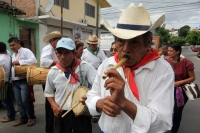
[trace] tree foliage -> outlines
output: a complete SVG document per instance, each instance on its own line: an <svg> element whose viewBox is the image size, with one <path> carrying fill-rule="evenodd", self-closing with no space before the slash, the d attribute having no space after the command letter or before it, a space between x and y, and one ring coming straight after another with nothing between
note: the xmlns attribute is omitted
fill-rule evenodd
<svg viewBox="0 0 200 133"><path fill-rule="evenodd" d="M190 32L189 32L186 38L186 42L187 42L191 45L200 45L200 32L196 31L192 31Z"/></svg>
<svg viewBox="0 0 200 133"><path fill-rule="evenodd" d="M170 38L169 30L166 30L165 28L165 24L160 27L156 28L156 31L160 37L160 42L161 44L165 43L169 43L168 42Z"/></svg>
<svg viewBox="0 0 200 133"><path fill-rule="evenodd" d="M185 38L183 37L178 37L180 36L176 37L174 36L170 38L170 43L177 43L181 45L185 44L186 42Z"/></svg>
<svg viewBox="0 0 200 133"><path fill-rule="evenodd" d="M182 37L186 37L190 29L191 28L187 25L186 25L182 27L178 30L178 36Z"/></svg>

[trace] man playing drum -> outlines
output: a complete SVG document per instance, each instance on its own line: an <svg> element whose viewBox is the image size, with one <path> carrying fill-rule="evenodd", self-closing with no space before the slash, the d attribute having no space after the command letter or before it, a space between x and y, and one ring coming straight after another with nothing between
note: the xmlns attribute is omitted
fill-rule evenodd
<svg viewBox="0 0 200 133"><path fill-rule="evenodd" d="M18 39L13 37L8 40L8 42L12 51L14 52L12 56L12 66L13 64L12 70L12 74L13 88L15 96L16 102L17 102L20 114L20 120L17 120L14 124L13 126L17 126L22 124L26 124L27 122L27 126L33 126L36 122L36 118L35 114L34 109L31 104L30 92L29 91L29 86L26 79L26 76L15 76L14 65L32 65L36 63L37 61L33 53L29 49L21 47L20 42ZM28 112L28 116L27 114Z"/></svg>
<svg viewBox="0 0 200 133"><path fill-rule="evenodd" d="M172 119L174 100L174 74L170 65L165 61L161 59L157 51L151 48L152 34L150 31L161 25L164 22L165 16L161 16L151 27L150 16L142 4L135 6L132 2L122 13L119 19L117 26L113 29L105 19L104 22L104 26L116 37L116 44L118 52L114 56L107 59L102 63L98 69L97 75L94 82L91 90L87 94L86 106L87 105L91 115L96 115L101 114L99 125L102 131L106 133L162 133L172 128ZM121 65L117 63L123 63Z"/></svg>
<svg viewBox="0 0 200 133"><path fill-rule="evenodd" d="M56 48L56 54L59 60L59 62L55 65L57 66L52 67L48 74L46 82L46 85L44 93L45 97L47 97L55 116L54 119L54 133L71 133L72 131L80 133L92 133L91 117L87 116L81 115L77 117L75 115L72 111L63 118L61 118L62 113L63 114L72 107L72 99L74 91L81 85L87 87L88 83L92 84L94 80L96 75L96 71L93 66L88 63L84 61L82 61L76 58L76 47L74 43L74 41L69 38L63 38L58 41ZM69 93L70 94L66 102L62 108L61 107L64 102L66 97ZM83 101L87 98L85 97L81 97L84 99ZM77 99L78 101L82 99Z"/></svg>
<svg viewBox="0 0 200 133"><path fill-rule="evenodd" d="M6 44L2 42L0 42L0 66L4 68L5 74L5 84L3 88L0 88L0 99L2 103L7 110L7 117L3 117L1 120L2 124L3 123L15 120L15 110L13 102L13 94L11 85L10 87L9 84L11 75L10 71L11 73L11 59L10 55L7 54L6 48ZM1 78L0 80L2 80Z"/></svg>
<svg viewBox="0 0 200 133"><path fill-rule="evenodd" d="M52 66L56 65L56 63L58 60L55 54L55 50L57 43L61 38L62 36L60 32L59 31L55 31L48 34L43 38L43 42L47 43L49 45L47 45L42 49L41 54L40 63L40 67L50 68ZM47 99L45 99L45 112L46 128L45 126L46 133L53 133L54 129L53 130L54 120L54 115L50 105ZM45 85L43 85L43 90L45 89Z"/></svg>

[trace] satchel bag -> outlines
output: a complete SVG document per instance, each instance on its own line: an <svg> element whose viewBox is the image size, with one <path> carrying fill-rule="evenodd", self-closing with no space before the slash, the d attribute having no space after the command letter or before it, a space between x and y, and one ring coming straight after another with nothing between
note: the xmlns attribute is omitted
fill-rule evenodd
<svg viewBox="0 0 200 133"><path fill-rule="evenodd" d="M188 100L195 100L195 99L200 97L200 91L198 85L192 82L193 83L183 85L182 87L186 94L188 98Z"/></svg>

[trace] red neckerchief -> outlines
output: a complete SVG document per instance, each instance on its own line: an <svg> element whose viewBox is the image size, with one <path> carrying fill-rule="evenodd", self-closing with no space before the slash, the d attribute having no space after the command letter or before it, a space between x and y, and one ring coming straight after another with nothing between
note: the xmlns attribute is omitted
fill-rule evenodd
<svg viewBox="0 0 200 133"><path fill-rule="evenodd" d="M125 75L128 80L130 88L132 92L138 101L139 101L139 95L137 86L135 82L134 77L135 75L134 70L140 67L145 65L150 62L154 60L156 60L161 57L159 56L158 52L154 49L151 49L143 58L140 62L133 67L131 67L133 68L127 67L123 65L122 66L125 72ZM117 64L119 61L118 54L117 52L114 56L114 58Z"/></svg>
<svg viewBox="0 0 200 133"><path fill-rule="evenodd" d="M69 71L61 66L60 62L57 62L56 64L57 68L63 71L64 72L70 72L71 74L70 79L70 83L75 84L78 82L78 78L79 78L78 74L75 73L76 68L77 68L81 61L82 60L76 59L75 60L75 65L73 66L72 71Z"/></svg>

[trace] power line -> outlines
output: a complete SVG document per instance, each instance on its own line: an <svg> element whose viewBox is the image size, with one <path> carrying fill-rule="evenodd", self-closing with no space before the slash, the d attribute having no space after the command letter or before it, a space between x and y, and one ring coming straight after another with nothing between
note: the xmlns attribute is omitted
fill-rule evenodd
<svg viewBox="0 0 200 133"><path fill-rule="evenodd" d="M200 3L200 2L196 2L194 3L182 4L170 6L160 7L154 8L150 8L146 10L156 9L163 8L161 9L168 7L172 8L173 7L186 5L187 6L192 4L192 5ZM105 14L110 14L117 13L121 13L121 10L120 12L106 13ZM103 15L105 13L101 14Z"/></svg>

